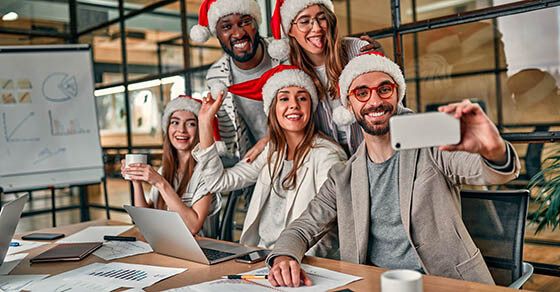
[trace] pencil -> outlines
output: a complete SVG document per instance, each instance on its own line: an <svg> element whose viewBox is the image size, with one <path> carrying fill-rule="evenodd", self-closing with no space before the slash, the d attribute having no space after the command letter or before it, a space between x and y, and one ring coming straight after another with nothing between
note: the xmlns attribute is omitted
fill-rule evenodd
<svg viewBox="0 0 560 292"><path fill-rule="evenodd" d="M268 279L268 275L227 275L222 278L233 279Z"/></svg>

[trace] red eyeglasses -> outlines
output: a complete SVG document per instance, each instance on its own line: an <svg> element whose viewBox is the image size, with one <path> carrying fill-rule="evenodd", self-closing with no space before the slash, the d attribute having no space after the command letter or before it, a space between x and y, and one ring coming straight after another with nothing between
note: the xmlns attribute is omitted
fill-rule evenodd
<svg viewBox="0 0 560 292"><path fill-rule="evenodd" d="M364 103L368 101L371 97L374 90L381 99L387 99L392 97L396 87L396 83L385 83L375 87L361 87L353 89L349 95L349 96L353 96L359 101Z"/></svg>

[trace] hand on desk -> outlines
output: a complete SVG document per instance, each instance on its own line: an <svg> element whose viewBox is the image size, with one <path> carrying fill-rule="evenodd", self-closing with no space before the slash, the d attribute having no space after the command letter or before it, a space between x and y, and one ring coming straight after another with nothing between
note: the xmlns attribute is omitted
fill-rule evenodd
<svg viewBox="0 0 560 292"><path fill-rule="evenodd" d="M268 279L270 283L274 286L280 286L299 287L302 283L306 286L311 286L312 282L307 275L304 270L302 270L298 262L290 257L286 256L279 256L274 259L273 267L269 270Z"/></svg>

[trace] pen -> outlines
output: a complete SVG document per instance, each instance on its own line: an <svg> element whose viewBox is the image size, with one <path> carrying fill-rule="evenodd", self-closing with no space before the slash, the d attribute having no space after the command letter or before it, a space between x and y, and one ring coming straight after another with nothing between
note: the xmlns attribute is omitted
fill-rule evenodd
<svg viewBox="0 0 560 292"><path fill-rule="evenodd" d="M227 275L222 278L233 279L268 279L268 275Z"/></svg>
<svg viewBox="0 0 560 292"><path fill-rule="evenodd" d="M20 243L18 242L11 242L10 245L12 247L16 247L20 246Z"/></svg>
<svg viewBox="0 0 560 292"><path fill-rule="evenodd" d="M136 239L135 237L123 236L117 236L105 235L104 238L104 240L113 241L136 241Z"/></svg>

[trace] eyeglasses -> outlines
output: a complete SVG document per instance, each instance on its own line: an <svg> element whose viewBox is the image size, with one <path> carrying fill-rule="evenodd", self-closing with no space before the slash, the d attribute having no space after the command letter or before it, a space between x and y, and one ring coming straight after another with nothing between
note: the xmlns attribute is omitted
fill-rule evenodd
<svg viewBox="0 0 560 292"><path fill-rule="evenodd" d="M371 97L374 90L381 99L387 99L392 97L396 87L396 83L385 83L375 87L364 87L356 88L352 90L350 96L354 96L357 100L364 103L368 101Z"/></svg>
<svg viewBox="0 0 560 292"><path fill-rule="evenodd" d="M298 29L299 30L303 33L306 33L312 30L313 26L313 22L317 22L319 26L326 30L327 26L327 19L326 15L322 14L319 15L315 17L303 16L291 24L295 24Z"/></svg>

